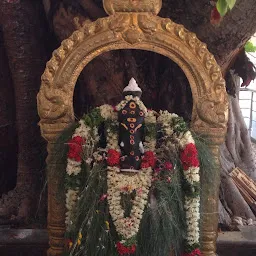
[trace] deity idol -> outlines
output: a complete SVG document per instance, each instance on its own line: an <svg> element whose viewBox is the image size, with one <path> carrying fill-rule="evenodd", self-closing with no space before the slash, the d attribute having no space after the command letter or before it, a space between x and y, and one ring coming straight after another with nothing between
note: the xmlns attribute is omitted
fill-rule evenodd
<svg viewBox="0 0 256 256"><path fill-rule="evenodd" d="M114 107L107 104L97 107L82 118L67 144L69 147L65 179L66 193L66 218L67 256L82 255L106 256L111 255L158 256L181 255L184 246L184 255L195 256L201 255L199 248L200 182L198 153L192 136L183 119L166 111L157 112L148 110L140 99L142 91L133 77L123 91L123 100ZM100 142L106 140L106 146L102 149ZM102 127L105 131L98 134Z"/></svg>
<svg viewBox="0 0 256 256"><path fill-rule="evenodd" d="M130 100L126 104L118 113L119 129L119 143L122 155L120 165L122 171L128 171L132 172L140 169L141 159L142 154L144 153L144 149L142 141L143 136L144 120L145 114L138 104L135 100L139 100L142 93L141 89L138 86L134 78L133 77L130 81L128 86L124 89L123 93L124 97L129 98L128 96L132 96Z"/></svg>

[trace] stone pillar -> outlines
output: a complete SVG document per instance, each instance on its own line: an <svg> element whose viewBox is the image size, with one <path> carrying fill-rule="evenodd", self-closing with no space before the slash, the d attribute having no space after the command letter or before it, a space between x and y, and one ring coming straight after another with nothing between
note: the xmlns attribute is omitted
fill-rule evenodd
<svg viewBox="0 0 256 256"><path fill-rule="evenodd" d="M201 207L200 230L200 235L201 251L204 256L216 256L216 242L218 234L218 208L219 196L220 174L219 149L219 145L213 144L209 144L209 147L213 155L215 161L214 168L204 173L201 172Z"/></svg>
<svg viewBox="0 0 256 256"><path fill-rule="evenodd" d="M64 180L60 179L59 170L63 170L65 174L65 164L61 163L56 155L56 150L53 142L49 142L48 145L47 169L48 187L48 223L49 239L50 248L48 251L48 256L58 256L62 255L64 246L65 221L65 214L66 210L65 205L65 192L60 189L60 183Z"/></svg>

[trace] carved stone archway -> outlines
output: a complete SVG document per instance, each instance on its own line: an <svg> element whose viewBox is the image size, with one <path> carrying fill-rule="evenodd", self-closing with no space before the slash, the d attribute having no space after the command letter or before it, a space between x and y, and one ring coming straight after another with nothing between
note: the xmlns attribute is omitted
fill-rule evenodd
<svg viewBox="0 0 256 256"><path fill-rule="evenodd" d="M48 169L57 168L58 163L49 160L55 154L53 145L59 134L67 127L74 122L73 99L74 87L79 75L85 66L98 55L108 51L120 49L138 49L151 51L164 55L178 64L187 77L191 87L193 100L192 120L190 126L195 132L204 136L211 142L209 145L216 160L215 171L218 175L214 176L210 185L206 176L201 176L202 185L201 214L201 250L205 256L215 255L216 247L218 216L218 194L220 179L219 174L220 170L219 161L219 146L224 140L226 129L228 106L224 80L219 67L214 58L207 49L206 45L197 39L196 35L188 31L181 25L175 23L168 19L161 18L157 15L161 8L162 0L104 0L104 7L109 16L98 20L92 23L86 23L78 30L73 33L68 39L64 40L59 48L53 52L53 56L47 64L45 71L42 77L42 83L38 97L38 111L41 119L39 123L42 135L48 142ZM58 181L53 173L48 178L48 225L50 241L50 248L48 252L50 256L61 255L64 243L65 221L65 203L57 198Z"/></svg>

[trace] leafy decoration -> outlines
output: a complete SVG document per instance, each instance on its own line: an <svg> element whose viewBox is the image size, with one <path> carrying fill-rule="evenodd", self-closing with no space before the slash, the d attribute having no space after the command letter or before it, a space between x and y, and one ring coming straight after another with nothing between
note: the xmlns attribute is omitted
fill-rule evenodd
<svg viewBox="0 0 256 256"><path fill-rule="evenodd" d="M155 171L148 197L148 203L143 213L138 234L126 240L124 246L136 246L135 256L180 255L185 246L187 252L191 252L194 248L198 248L198 244L189 245L186 240L187 230L184 204L188 195L191 198L198 198L200 193L200 182L195 182L189 183L185 178L182 164L179 158L179 148L174 145L177 141L174 138L170 147L165 147L158 159L159 163ZM72 224L66 233L67 255L72 256L94 255L95 256L117 256L118 254L116 241L122 241L123 237L118 234L111 218L107 198L109 199L107 181L107 162L103 159L95 162L84 162L81 166L81 172L76 175L66 175L64 184L64 188L79 188L78 193L77 201L72 211L72 215L70 219ZM211 179L214 168L210 168L213 161L209 155L204 139L194 135L198 151L201 168L201 173L208 171L210 175L204 175ZM57 143L56 153L59 157L55 156L63 169L67 161L64 156L67 152L67 142L72 136L75 127L71 127ZM182 118L178 117L173 117L170 124L173 129L174 137L178 138L182 134L188 132L188 127ZM100 126L103 121L97 109L84 116L83 120L89 127ZM136 191L132 191L130 194L123 193L121 199L125 215L129 216ZM153 137L159 127L154 124L148 124L145 130L145 136ZM114 131L118 129L118 122L105 121L105 126ZM62 170L53 170L63 174L66 171ZM87 145L93 149L92 145Z"/></svg>
<svg viewBox="0 0 256 256"><path fill-rule="evenodd" d="M213 10L211 14L211 23L213 24L217 24L221 21L221 17L225 16L228 11L232 10L236 3L236 0L217 0L216 5L216 6ZM218 15L219 13L220 17Z"/></svg>
<svg viewBox="0 0 256 256"><path fill-rule="evenodd" d="M226 0L226 2L230 10L233 8L236 2L236 0Z"/></svg>
<svg viewBox="0 0 256 256"><path fill-rule="evenodd" d="M250 41L248 41L245 45L245 51L248 52L256 52L256 46Z"/></svg>
<svg viewBox="0 0 256 256"><path fill-rule="evenodd" d="M222 17L227 13L228 9L228 5L226 0L218 0L216 4L216 7L218 11Z"/></svg>

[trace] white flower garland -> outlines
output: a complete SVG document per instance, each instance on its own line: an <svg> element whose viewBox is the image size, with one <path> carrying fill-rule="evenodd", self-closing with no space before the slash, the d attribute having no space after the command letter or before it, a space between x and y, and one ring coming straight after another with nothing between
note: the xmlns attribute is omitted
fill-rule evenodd
<svg viewBox="0 0 256 256"><path fill-rule="evenodd" d="M71 220L72 219L73 209L75 205L77 200L78 190L79 189L74 190L70 189L68 189L66 195L66 208L67 210L65 215L66 215L65 223L66 225L67 230L70 230L72 224L73 224Z"/></svg>
<svg viewBox="0 0 256 256"><path fill-rule="evenodd" d="M138 232L144 209L147 203L148 195L152 179L152 168L142 168L138 173L130 175L120 172L119 168L108 166L107 182L108 184L108 200L110 213L118 233L126 240L135 236ZM184 150L188 144L195 144L192 136L189 131L179 134L175 132L175 128L172 124L173 119L179 117L175 114L171 114L167 111L160 111L160 116L156 119L153 111L148 111L138 97L126 96L124 100L116 106L116 110L121 110L130 100L134 100L145 114L145 124L149 125L157 123L161 125L163 132L166 137L173 137L177 140L181 150ZM200 196L194 197L185 196L185 203L187 230L187 241L190 246L199 243L199 222L200 214L199 210L200 206ZM96 145L99 140L98 132L96 127L92 129L83 122L85 121L79 120L79 126L75 131L72 138L79 136L85 139L86 143L82 148L86 151L85 162L90 163L93 158L97 161L102 161L102 155L97 152L87 152L86 150L94 147L91 145ZM66 195L66 206L67 210L65 223L68 231L72 223L71 217L73 208L77 200L79 188L68 189ZM98 108L103 119L110 121L111 127L118 127L117 114L112 106L108 105L104 105ZM132 193L134 190L136 193L131 212L129 217L124 217L124 210L121 205L121 193ZM107 126L106 133L107 146L105 150L113 149L120 152L118 141L118 128L115 132ZM184 171L184 176L188 183L192 185L200 181L199 168L193 166ZM77 161L68 157L66 171L69 176L73 175L76 176L81 172L81 161ZM145 151L155 151L156 143L156 138L152 138L146 136L144 144Z"/></svg>
<svg viewBox="0 0 256 256"><path fill-rule="evenodd" d="M154 153L156 146L156 137L150 138L147 136L146 135L145 142L143 143L145 151L153 151ZM156 116L155 116L153 111L147 111L147 115L146 115L144 120L146 125L152 125L156 124Z"/></svg>
<svg viewBox="0 0 256 256"><path fill-rule="evenodd" d="M186 238L188 245L192 246L199 243L199 230L200 208L200 196L192 197L185 196L185 203L184 207L186 211L187 236ZM161 126L166 137L171 136L175 138L178 142L181 151L185 149L188 144L196 145L190 131L184 132L186 133L181 133L177 136L175 132L175 127L172 128L172 123L173 119L179 117L175 114L172 114L167 111L160 111L160 115L157 119L157 121ZM188 170L183 170L184 176L188 183L192 185L196 182L196 183L200 182L199 167L192 167L194 166L188 168Z"/></svg>
<svg viewBox="0 0 256 256"><path fill-rule="evenodd" d="M119 168L115 167L108 167L108 198L109 210L117 232L126 239L128 239L136 235L138 232L144 209L146 204L147 204L148 194L151 185L152 175L152 168L146 168L141 170L137 173L132 176L129 176L120 172ZM130 193L136 191L136 193L130 215L129 217L124 217L124 210L121 205L121 193Z"/></svg>
<svg viewBox="0 0 256 256"><path fill-rule="evenodd" d="M130 100L134 100L137 105L139 106L140 110L144 112L145 116L146 116L148 112L147 109L144 104L140 99L140 98L135 96L135 97L131 95L127 95L124 100L123 100L116 106L116 110L119 111L125 107Z"/></svg>
<svg viewBox="0 0 256 256"><path fill-rule="evenodd" d="M88 152L88 148L93 148L92 144L96 144L99 140L99 138L98 133L96 128L91 129L90 127L85 124L83 120L81 120L80 119L78 128L76 128L74 134L72 135L72 139L78 136L83 138L84 140L85 138L85 145L82 145L85 156L83 156L86 160L87 163L91 161L93 152ZM67 208L65 222L67 230L69 230L72 224L72 212L76 202L79 190L79 188L75 188L77 189L68 189L66 193L66 210ZM76 176L81 172L81 168L82 158L80 162L73 159L69 158L67 160L66 172L69 176L73 175Z"/></svg>
<svg viewBox="0 0 256 256"><path fill-rule="evenodd" d="M120 168L108 166L108 200L110 213L116 228L116 231L126 240L136 235L138 232L144 209L147 203L148 195L152 179L152 168L143 168L137 173L131 176L120 172ZM149 115L145 106L138 97L135 97L128 95L119 105L115 106L118 111L125 107L125 106L130 100L134 100L139 107L145 114L145 123L156 123L156 119L152 111ZM124 217L124 210L121 205L121 193L130 193L135 191L136 193L130 215L129 217ZM120 152L120 149L118 143L118 135L111 132L111 129L107 128L107 149L114 149ZM156 138L152 139L145 137L144 148L147 151L155 151ZM128 187L128 192L123 189ZM116 125L119 123L113 123L111 125Z"/></svg>

